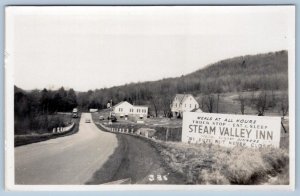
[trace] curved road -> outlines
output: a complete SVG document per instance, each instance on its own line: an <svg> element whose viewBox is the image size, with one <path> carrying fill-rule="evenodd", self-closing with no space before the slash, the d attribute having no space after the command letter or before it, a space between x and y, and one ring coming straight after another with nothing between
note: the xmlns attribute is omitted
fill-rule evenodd
<svg viewBox="0 0 300 196"><path fill-rule="evenodd" d="M51 185L55 184L60 185L75 184L92 184L113 183L113 181L119 181L123 179L130 179L129 183L136 184L180 184L184 183L181 177L169 171L164 165L159 154L153 146L142 139L128 135L111 133L102 131L94 124L90 113L82 113L80 123L79 130L76 134L46 141L22 146L15 148L15 184L28 184L35 185L44 184ZM85 119L91 119L91 123L85 123Z"/></svg>
<svg viewBox="0 0 300 196"><path fill-rule="evenodd" d="M82 113L80 123L79 130L76 134L64 137L53 139L47 141L21 146L15 148L15 184L83 184L90 179L97 170L108 160L110 155L112 155L115 149L118 145L118 141L116 135L99 130L94 123L85 123L85 119L91 119L91 113Z"/></svg>

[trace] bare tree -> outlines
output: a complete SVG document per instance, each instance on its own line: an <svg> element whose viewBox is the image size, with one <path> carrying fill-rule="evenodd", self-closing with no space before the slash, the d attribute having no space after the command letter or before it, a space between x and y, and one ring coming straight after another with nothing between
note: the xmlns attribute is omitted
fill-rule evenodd
<svg viewBox="0 0 300 196"><path fill-rule="evenodd" d="M240 108L242 115L244 115L245 107L246 100L245 96L241 93L239 95L238 101L239 99L240 104Z"/></svg>
<svg viewBox="0 0 300 196"><path fill-rule="evenodd" d="M203 110L205 106L205 96L201 96L201 101L200 99L201 106L199 107Z"/></svg>
<svg viewBox="0 0 300 196"><path fill-rule="evenodd" d="M220 93L218 93L217 96L217 113L219 113L219 101Z"/></svg>
<svg viewBox="0 0 300 196"><path fill-rule="evenodd" d="M208 96L207 94L204 98L204 103L209 113L212 113L214 108L215 102L216 102L215 98L213 94L209 94Z"/></svg>
<svg viewBox="0 0 300 196"><path fill-rule="evenodd" d="M264 116L265 111L267 110L268 102L268 96L266 91L262 91L258 96L256 99L256 103L255 101L257 112L258 110L258 116Z"/></svg>
<svg viewBox="0 0 300 196"><path fill-rule="evenodd" d="M152 95L150 99L150 101L153 106L154 111L155 113L155 117L158 117L158 113L159 105L160 101L159 96L155 95Z"/></svg>
<svg viewBox="0 0 300 196"><path fill-rule="evenodd" d="M170 94L167 94L163 96L162 96L160 100L160 103L161 107L160 107L165 117L169 117L171 114L171 109L170 105L171 107L172 97L171 98Z"/></svg>
<svg viewBox="0 0 300 196"><path fill-rule="evenodd" d="M287 94L283 94L280 99L280 109L283 119L288 113L289 107L288 96Z"/></svg>

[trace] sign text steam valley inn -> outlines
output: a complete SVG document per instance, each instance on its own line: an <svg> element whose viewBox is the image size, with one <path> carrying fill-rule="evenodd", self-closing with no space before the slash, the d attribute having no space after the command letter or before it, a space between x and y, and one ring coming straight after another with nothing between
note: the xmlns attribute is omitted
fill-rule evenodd
<svg viewBox="0 0 300 196"><path fill-rule="evenodd" d="M221 114L203 113L185 112L183 116L182 138L182 142L191 143L204 143L208 144L210 143L228 147L242 146L243 147L258 148L271 146L274 147L279 147L281 126L281 118L279 117L252 116L246 115L235 115Z"/></svg>

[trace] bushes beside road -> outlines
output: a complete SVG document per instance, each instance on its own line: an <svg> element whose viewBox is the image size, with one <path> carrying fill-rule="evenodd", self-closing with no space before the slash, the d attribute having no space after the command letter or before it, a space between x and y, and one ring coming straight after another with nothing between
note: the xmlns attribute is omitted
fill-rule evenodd
<svg viewBox="0 0 300 196"><path fill-rule="evenodd" d="M268 148L258 149L247 149L239 147L231 148L233 149L213 145L187 144L175 142L162 142L156 141L154 145L158 150L166 163L172 170L186 176L186 182L189 184L258 184L266 183L279 184L289 184L288 172L289 160L288 151L281 149ZM282 176L279 179L278 176Z"/></svg>
<svg viewBox="0 0 300 196"><path fill-rule="evenodd" d="M19 118L15 118L15 135L34 134L38 134L51 133L53 129L53 128L60 127L65 127L72 123L74 121L72 118L71 113L67 114L50 114L52 115L43 114L37 115L33 117L25 117L21 119Z"/></svg>
<svg viewBox="0 0 300 196"><path fill-rule="evenodd" d="M58 127L64 127L69 126L72 124L74 124L70 129L64 132L58 133L53 133L49 131L31 132L25 132L25 134L19 134L14 136L14 147L33 143L34 143L43 141L73 134L77 132L78 132L79 126L79 122L80 118L72 119L70 118L72 117L66 117L66 115L59 114L59 116L63 116L65 117L61 118L57 116L53 118L49 117L52 119L51 126ZM67 121L63 121L66 120L67 118Z"/></svg>

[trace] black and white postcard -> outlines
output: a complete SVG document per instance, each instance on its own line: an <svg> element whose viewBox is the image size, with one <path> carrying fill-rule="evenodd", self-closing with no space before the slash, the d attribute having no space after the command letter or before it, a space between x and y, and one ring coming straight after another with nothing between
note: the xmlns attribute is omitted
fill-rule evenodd
<svg viewBox="0 0 300 196"><path fill-rule="evenodd" d="M5 11L5 181L7 190L199 190L294 190L295 184L295 6L286 5L260 6L7 6Z"/></svg>

